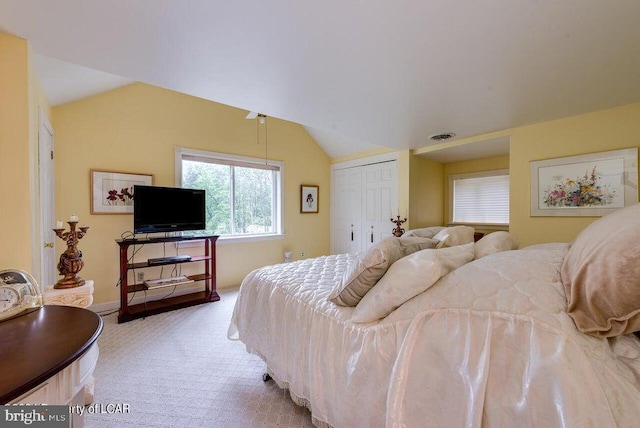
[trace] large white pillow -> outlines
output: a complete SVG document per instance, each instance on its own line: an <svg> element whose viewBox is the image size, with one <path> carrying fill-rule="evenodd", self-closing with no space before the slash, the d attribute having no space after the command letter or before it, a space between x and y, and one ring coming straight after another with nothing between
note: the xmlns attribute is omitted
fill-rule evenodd
<svg viewBox="0 0 640 428"><path fill-rule="evenodd" d="M475 242L474 241L475 228L468 226L453 226L451 227L447 227L443 229L432 238L440 241L439 247L451 247Z"/></svg>
<svg viewBox="0 0 640 428"><path fill-rule="evenodd" d="M476 242L475 249L475 260L490 254L503 251L514 250L519 247L519 242L515 239L506 231L496 231L486 235Z"/></svg>
<svg viewBox="0 0 640 428"><path fill-rule="evenodd" d="M438 241L427 238L407 237L389 237L377 243L366 251L359 254L357 258L350 266L340 282L328 297L329 301L341 306L356 306L360 300L378 281L392 264L398 260L414 252L428 248L434 248Z"/></svg>
<svg viewBox="0 0 640 428"><path fill-rule="evenodd" d="M439 280L443 276L474 259L474 242L463 245L439 249L427 249L416 252L395 262L378 282L360 301L353 312L351 320L355 323L362 323L374 321L385 317L406 301L426 290Z"/></svg>

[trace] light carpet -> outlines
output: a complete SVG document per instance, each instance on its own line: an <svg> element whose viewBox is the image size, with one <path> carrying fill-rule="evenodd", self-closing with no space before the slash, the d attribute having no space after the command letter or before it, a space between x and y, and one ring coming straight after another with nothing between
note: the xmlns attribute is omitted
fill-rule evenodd
<svg viewBox="0 0 640 428"><path fill-rule="evenodd" d="M220 427L224 428L247 427L312 427L310 411L292 402L288 393L277 386L274 381L263 382L262 375L266 370L264 361L246 352L244 345L240 342L228 340L226 336L238 290L222 290L220 301L169 312L117 325L117 314L104 316L104 329L99 339L100 355L95 372L94 409L103 409L85 415L85 426L89 428L158 427ZM114 405L126 405L130 408L129 413L106 413Z"/></svg>

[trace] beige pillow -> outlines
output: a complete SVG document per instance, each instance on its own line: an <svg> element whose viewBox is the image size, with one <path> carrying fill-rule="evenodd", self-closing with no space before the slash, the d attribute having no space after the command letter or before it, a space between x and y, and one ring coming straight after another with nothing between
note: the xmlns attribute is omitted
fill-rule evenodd
<svg viewBox="0 0 640 428"><path fill-rule="evenodd" d="M377 283L360 301L353 312L351 320L355 323L364 323L374 321L385 317L406 301L431 287L442 277L451 271L473 260L474 254L474 243L440 249L427 249L416 252L401 259L394 263Z"/></svg>
<svg viewBox="0 0 640 428"><path fill-rule="evenodd" d="M416 251L428 248L434 248L438 241L428 238L406 237L389 237L377 243L365 252L359 254L356 260L352 263L339 284L328 297L328 300L341 306L356 306L360 300L377 282L395 261Z"/></svg>
<svg viewBox="0 0 640 428"><path fill-rule="evenodd" d="M566 253L561 269L561 276L568 300L568 313L573 319L579 331L600 337L611 337L634 332L640 330L640 203L616 211L593 222L579 234Z"/></svg>
<svg viewBox="0 0 640 428"><path fill-rule="evenodd" d="M436 234L433 238L441 242L440 243L439 247L451 247L475 242L474 239L475 228L468 226L453 226L445 228Z"/></svg>
<svg viewBox="0 0 640 428"><path fill-rule="evenodd" d="M445 227L441 226L432 226L434 227L429 227L416 229L412 229L406 232L402 237L415 237L428 238L432 238Z"/></svg>
<svg viewBox="0 0 640 428"><path fill-rule="evenodd" d="M493 253L517 249L519 245L518 241L512 237L507 231L497 231L496 232L490 233L484 236L476 242L475 249L475 260Z"/></svg>

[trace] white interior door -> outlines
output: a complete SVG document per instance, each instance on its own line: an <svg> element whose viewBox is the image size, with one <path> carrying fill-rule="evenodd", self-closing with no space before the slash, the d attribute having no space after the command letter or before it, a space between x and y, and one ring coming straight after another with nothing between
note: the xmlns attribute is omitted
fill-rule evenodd
<svg viewBox="0 0 640 428"><path fill-rule="evenodd" d="M40 207L40 259L41 263L40 270L41 277L40 284L44 292L44 286L56 283L56 238L53 229L55 225L54 169L53 152L54 154L54 132L44 113L40 110L39 119L39 133L38 137L39 147L39 183L40 193L39 197Z"/></svg>
<svg viewBox="0 0 640 428"><path fill-rule="evenodd" d="M366 249L383 239L392 236L393 225L390 221L391 215L398 210L397 161L391 161L382 163L367 165L362 167L363 220L363 237L362 248Z"/></svg>

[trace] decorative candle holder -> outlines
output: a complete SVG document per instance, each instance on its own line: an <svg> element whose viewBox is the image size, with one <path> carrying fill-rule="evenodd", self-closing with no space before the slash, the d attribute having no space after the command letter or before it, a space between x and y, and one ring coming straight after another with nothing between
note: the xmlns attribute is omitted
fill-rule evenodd
<svg viewBox="0 0 640 428"><path fill-rule="evenodd" d="M397 217L396 219L392 218L389 220L393 223L396 224L396 229L395 227L392 231L393 235L397 237L401 237L404 233L405 229L401 227L402 224L407 221L407 218L401 219L400 215L395 216Z"/></svg>
<svg viewBox="0 0 640 428"><path fill-rule="evenodd" d="M82 260L82 253L77 247L78 241L86 234L89 227L85 226L80 227L76 230L77 221L69 221L70 231L66 231L62 228L57 228L53 229L57 236L64 240L67 245L66 251L61 254L59 262L57 266L60 275L64 275L64 278L60 279L54 286L54 289L61 289L78 287L85 284L85 280L76 275L83 268L84 264Z"/></svg>

